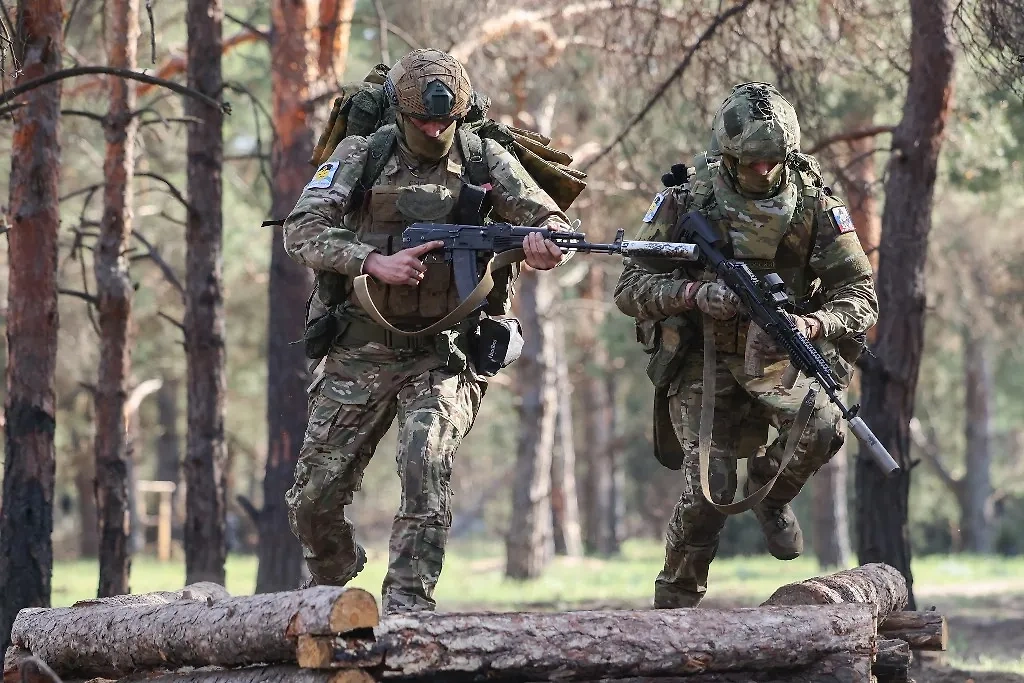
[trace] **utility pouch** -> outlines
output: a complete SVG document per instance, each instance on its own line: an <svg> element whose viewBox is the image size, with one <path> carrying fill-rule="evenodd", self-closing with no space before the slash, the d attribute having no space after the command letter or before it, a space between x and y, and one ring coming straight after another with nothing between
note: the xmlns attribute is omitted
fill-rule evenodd
<svg viewBox="0 0 1024 683"><path fill-rule="evenodd" d="M477 373L485 377L493 376L520 357L524 343L520 321L515 318L483 318L471 336L471 349L472 357Z"/></svg>
<svg viewBox="0 0 1024 683"><path fill-rule="evenodd" d="M306 326L303 337L305 358L313 360L321 358L328 353L337 333L337 319L329 312L321 316L313 319Z"/></svg>
<svg viewBox="0 0 1024 683"><path fill-rule="evenodd" d="M675 315L660 321L645 321L637 323L637 339L643 346L646 353L651 354L647 367L647 374L655 387L666 387L678 373L695 334L694 325L683 315Z"/></svg>

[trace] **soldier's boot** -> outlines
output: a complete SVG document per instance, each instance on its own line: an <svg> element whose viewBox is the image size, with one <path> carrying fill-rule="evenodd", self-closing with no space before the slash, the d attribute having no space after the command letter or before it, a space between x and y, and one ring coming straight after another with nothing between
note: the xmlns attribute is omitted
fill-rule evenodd
<svg viewBox="0 0 1024 683"><path fill-rule="evenodd" d="M718 545L717 540L710 546L702 546L687 544L681 544L675 547L671 544L667 545L665 565L655 581L654 604L655 609L691 608L698 606L706 592L709 567L716 554Z"/></svg>
<svg viewBox="0 0 1024 683"><path fill-rule="evenodd" d="M796 516L791 507L788 503L781 504L772 500L768 497L752 508L754 513L760 524L769 552L776 558L782 560L791 560L800 556L804 547L802 531ZM744 494L748 496L760 486L748 476L744 489Z"/></svg>
<svg viewBox="0 0 1024 683"><path fill-rule="evenodd" d="M353 542L355 558L344 566L339 567L339 562L326 562L317 559L307 558L307 565L310 569L311 575L300 588L307 588L320 585L344 586L362 571L366 562L366 553L362 546Z"/></svg>

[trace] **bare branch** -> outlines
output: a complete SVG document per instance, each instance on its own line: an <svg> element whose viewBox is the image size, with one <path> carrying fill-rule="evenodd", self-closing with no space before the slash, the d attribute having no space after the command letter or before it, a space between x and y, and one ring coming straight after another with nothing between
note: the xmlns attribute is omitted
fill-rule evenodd
<svg viewBox="0 0 1024 683"><path fill-rule="evenodd" d="M225 11L224 17L230 21L246 29L262 40L270 42L270 35L267 28L257 26L246 20L237 17Z"/></svg>
<svg viewBox="0 0 1024 683"><path fill-rule="evenodd" d="M87 111L71 109L63 109L60 111L61 115L76 116L87 118L94 120L101 124L106 123L106 116Z"/></svg>
<svg viewBox="0 0 1024 683"><path fill-rule="evenodd" d="M166 185L170 194L188 211L191 208L184 196L173 183L162 175L151 172L140 172L135 175L141 177L147 177L158 181Z"/></svg>
<svg viewBox="0 0 1024 683"><path fill-rule="evenodd" d="M132 236L147 248L148 252L137 258L147 258L153 261L161 271L165 278L184 298L185 290L172 267L163 258L156 247L147 239L137 231L133 231Z"/></svg>
<svg viewBox="0 0 1024 683"><path fill-rule="evenodd" d="M720 26L730 18L745 11L755 0L744 0L743 2L718 15L704 31L666 80L659 86L641 110L635 114L613 140L606 145L585 165L581 166L581 170L586 171L600 160L619 144L640 121L644 119L654 106L665 94L670 86L685 73L698 49L712 37Z"/></svg>
<svg viewBox="0 0 1024 683"><path fill-rule="evenodd" d="M183 334L186 334L186 330L184 324L176 319L161 311L158 311L157 315L162 318L163 318L180 329Z"/></svg>
<svg viewBox="0 0 1024 683"><path fill-rule="evenodd" d="M962 483L962 479L955 478L946 468L942 462L939 455L941 451L938 439L933 427L929 425L927 433L920 420L915 417L910 420L910 433L912 442L919 448L925 460L930 463L945 486L958 497Z"/></svg>
<svg viewBox="0 0 1024 683"><path fill-rule="evenodd" d="M129 70L100 66L82 66L57 71L46 76L23 83L0 95L0 105L24 93L44 85L69 78L85 75L109 75L143 82L152 85L166 88L185 96L191 97L208 105L221 110L226 114L230 114L231 110L230 104L226 102L220 102L204 94L175 82Z"/></svg>
<svg viewBox="0 0 1024 683"><path fill-rule="evenodd" d="M839 142L844 142L853 141L869 137L873 137L880 134L891 133L895 128L895 126L889 125L880 125L862 129L842 132L825 138L812 145L806 153L812 155L816 154L825 148Z"/></svg>
<svg viewBox="0 0 1024 683"><path fill-rule="evenodd" d="M94 306L98 305L98 300L95 296L85 292L63 288L59 288L58 293L79 298L84 300Z"/></svg>
<svg viewBox="0 0 1024 683"><path fill-rule="evenodd" d="M379 26L379 45L381 62L385 64L391 64L388 42L388 23L383 4L380 0L374 0L374 7Z"/></svg>
<svg viewBox="0 0 1024 683"><path fill-rule="evenodd" d="M145 7L147 14L149 23L150 33L151 59L151 63L156 64L156 51L155 26L152 0L146 0Z"/></svg>

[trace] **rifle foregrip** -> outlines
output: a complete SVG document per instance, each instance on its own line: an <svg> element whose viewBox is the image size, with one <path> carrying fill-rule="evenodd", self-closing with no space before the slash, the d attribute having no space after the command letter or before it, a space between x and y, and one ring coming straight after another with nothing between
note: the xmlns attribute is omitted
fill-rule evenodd
<svg viewBox="0 0 1024 683"><path fill-rule="evenodd" d="M872 457L885 476L889 476L900 469L899 465L892 457L866 424L861 417L855 417L849 421L850 428L862 445Z"/></svg>

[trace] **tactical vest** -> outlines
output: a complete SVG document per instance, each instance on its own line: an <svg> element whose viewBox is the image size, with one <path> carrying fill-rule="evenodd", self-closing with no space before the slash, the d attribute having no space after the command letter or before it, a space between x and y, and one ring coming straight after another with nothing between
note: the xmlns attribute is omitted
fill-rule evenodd
<svg viewBox="0 0 1024 683"><path fill-rule="evenodd" d="M397 148L397 134L394 125L383 127L368 137L367 159L356 194L356 204L344 219L345 227L355 232L359 240L374 247L382 254L389 255L402 250L402 232L415 222L483 224L488 207L479 200L483 197L482 187L490 180L482 142L478 136L460 130L451 151L434 169L421 175L404 164ZM374 296L381 314L398 327L421 328L454 310L459 302L452 265L429 253L423 260L427 269L423 281L417 287L379 285ZM319 299L330 308L341 304L348 316L364 317L348 278L332 272L318 271L317 288ZM509 296L511 278L507 269L502 277L496 277L496 285L487 301L492 302Z"/></svg>
<svg viewBox="0 0 1024 683"><path fill-rule="evenodd" d="M732 220L716 199L713 188L713 180L718 171L720 160L705 153L695 156L690 183L690 200L684 210L699 209L726 238L734 259L745 262L759 279L772 272L777 273L786 284L794 312L813 309L811 301L819 283L808 268L815 237L815 215L824 184L816 160L809 156L797 154L787 162L796 190L796 207L789 225L775 235L766 236L761 232L756 234L756 239L737 239L757 227ZM715 321L716 349L724 353L743 353L749 321L743 315L724 321ZM714 273L690 273L696 279L715 280ZM700 325L700 316L694 314L687 317Z"/></svg>

